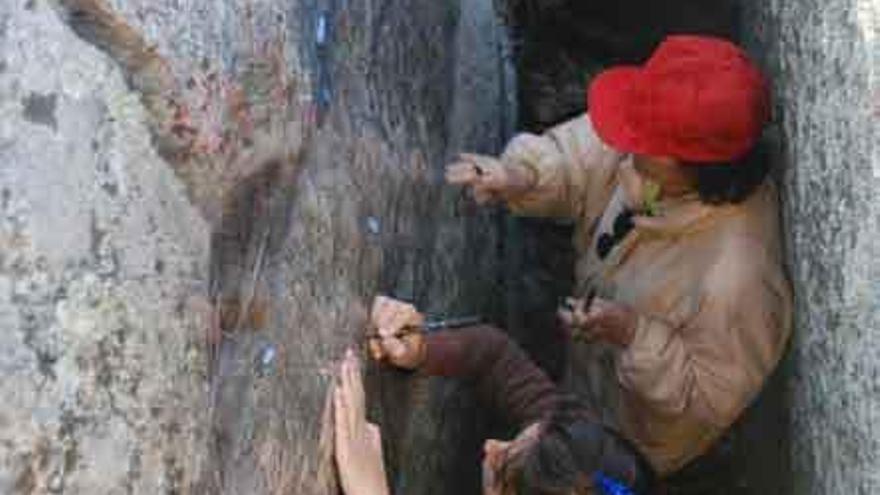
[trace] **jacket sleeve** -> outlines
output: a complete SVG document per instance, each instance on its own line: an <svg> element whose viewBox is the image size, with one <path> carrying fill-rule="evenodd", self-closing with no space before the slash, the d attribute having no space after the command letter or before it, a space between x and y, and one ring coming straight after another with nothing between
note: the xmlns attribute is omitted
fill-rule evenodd
<svg viewBox="0 0 880 495"><path fill-rule="evenodd" d="M633 342L621 355L617 365L617 372L623 387L660 411L675 415L684 414L713 425L725 427L731 424L757 393L783 353L790 330L790 290L783 277L763 276L759 273L742 275L743 264L738 275L732 275L729 270L719 270L710 282L713 288L703 295L698 310L685 324L676 326L660 318L641 315Z"/></svg>
<svg viewBox="0 0 880 495"><path fill-rule="evenodd" d="M500 330L487 326L479 326L460 329L450 330L428 335L426 339L426 355L421 370L430 375L462 378L474 382L482 400L497 413L517 425L525 426L542 418L554 404L558 396L557 387L538 366L531 361L522 349Z"/></svg>
<svg viewBox="0 0 880 495"><path fill-rule="evenodd" d="M576 218L592 214L597 215L615 184L615 169L624 156L606 145L596 136L588 115L582 115L557 126L541 135L526 133L519 134L510 141L501 157L501 161L508 165L518 165L530 171L534 177L531 189L517 195L506 198L508 206L515 214L527 216L546 216Z"/></svg>

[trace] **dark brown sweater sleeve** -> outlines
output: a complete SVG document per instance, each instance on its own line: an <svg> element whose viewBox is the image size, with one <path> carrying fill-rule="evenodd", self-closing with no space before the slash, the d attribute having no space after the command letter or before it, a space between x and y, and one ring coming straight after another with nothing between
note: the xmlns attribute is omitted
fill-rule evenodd
<svg viewBox="0 0 880 495"><path fill-rule="evenodd" d="M421 370L430 375L460 378L474 382L483 401L506 419L521 427L526 426L544 417L558 399L558 388L537 365L531 361L522 349L500 330L490 326L476 326L460 329L450 330L429 334L426 338L426 355Z"/></svg>

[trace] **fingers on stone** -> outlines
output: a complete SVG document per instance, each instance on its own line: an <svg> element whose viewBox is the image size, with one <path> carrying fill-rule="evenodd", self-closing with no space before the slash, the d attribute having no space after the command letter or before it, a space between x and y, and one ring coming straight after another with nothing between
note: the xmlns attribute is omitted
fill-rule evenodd
<svg viewBox="0 0 880 495"><path fill-rule="evenodd" d="M341 386L337 385L334 389L334 409L335 429L337 437L337 441L344 441L348 439L351 434L348 419L348 408L345 398L345 394Z"/></svg>
<svg viewBox="0 0 880 495"><path fill-rule="evenodd" d="M381 432L380 427L375 424L371 423L367 423L367 430L373 447L377 449L381 449Z"/></svg>
<svg viewBox="0 0 880 495"><path fill-rule="evenodd" d="M486 156L473 153L462 153L458 156L461 160L469 163L479 165L486 162Z"/></svg>
<svg viewBox="0 0 880 495"><path fill-rule="evenodd" d="M381 315L383 309L387 303L387 297L380 295L375 297L373 303L371 311L371 319L374 324L378 324L378 321Z"/></svg>
<svg viewBox="0 0 880 495"><path fill-rule="evenodd" d="M373 338L368 341L369 350L373 359L378 361L383 359L384 355L381 343L378 338Z"/></svg>
<svg viewBox="0 0 880 495"><path fill-rule="evenodd" d="M467 184L472 182L478 177L474 169L474 165L466 162L456 162L448 167L446 171L446 179L450 182L456 184Z"/></svg>
<svg viewBox="0 0 880 495"><path fill-rule="evenodd" d="M345 363L345 376L347 380L347 384L352 393L358 393L362 387L359 365L357 359L350 350L347 353Z"/></svg>

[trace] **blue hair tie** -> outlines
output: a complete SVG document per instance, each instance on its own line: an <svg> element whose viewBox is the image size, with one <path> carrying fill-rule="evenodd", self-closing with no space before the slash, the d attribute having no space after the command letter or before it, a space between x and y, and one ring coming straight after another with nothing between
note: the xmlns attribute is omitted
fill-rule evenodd
<svg viewBox="0 0 880 495"><path fill-rule="evenodd" d="M625 484L616 479L609 476L600 471L596 471L594 475L594 485L602 495L635 495L635 492Z"/></svg>

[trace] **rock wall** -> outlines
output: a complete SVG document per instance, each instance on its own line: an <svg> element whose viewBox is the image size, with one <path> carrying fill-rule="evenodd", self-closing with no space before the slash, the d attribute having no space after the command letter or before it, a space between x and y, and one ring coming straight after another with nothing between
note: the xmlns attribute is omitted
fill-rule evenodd
<svg viewBox="0 0 880 495"><path fill-rule="evenodd" d="M776 129L781 145L779 158L785 189L785 210L791 274L796 288L796 330L788 366L791 377L786 387L790 408L789 421L793 472L776 474L792 481L786 492L798 494L880 493L880 358L877 335L880 330L880 259L877 194L880 183L880 138L877 123L880 112L880 3L872 0L845 0L790 2L774 0L765 2L744 2L743 35L773 77L776 100Z"/></svg>
<svg viewBox="0 0 880 495"><path fill-rule="evenodd" d="M202 458L197 443L205 430L205 366L198 330L202 325L208 285L209 227L187 198L181 183L153 149L142 105L128 89L117 68L101 53L77 39L71 30L42 2L4 2L0 7L0 252L0 397L0 493L179 493Z"/></svg>
<svg viewBox="0 0 880 495"><path fill-rule="evenodd" d="M0 318L0 364L4 373L0 411L0 493L248 493L336 493L324 408L336 361L347 346L360 345L369 300L379 291L410 299L427 310L443 314L499 315L498 215L490 210L478 211L464 196L442 185L442 166L460 149L495 153L506 138L510 101L503 51L505 38L489 1L413 2L403 8L393 1L241 1L18 0L0 4ZM424 380L373 367L368 371L372 416L383 425L394 493L428 494L478 491L481 420L468 395L453 382Z"/></svg>
<svg viewBox="0 0 880 495"><path fill-rule="evenodd" d="M264 286L256 291L265 297L270 316L263 330L222 342L217 427L223 488L233 493L329 493L333 487L316 485L328 474L327 451L315 448L321 441L321 420L334 361L362 333L369 301L376 292L411 300L426 311L448 315L497 313L496 217L489 211L479 212L467 199L442 184L443 165L460 149L496 151L503 139L502 116L506 104L499 53L502 34L488 2L463 2L460 10L456 4L425 2L400 10L392 1L328 6L316 9L336 20L326 45L311 54L325 72L320 83L333 97L303 156L302 170L293 185L275 190L276 205L256 230L268 238ZM424 379L373 366L368 371L368 389L373 417L383 429L391 485L397 494L474 493L479 490L480 417L466 391L452 382ZM279 356L265 375L253 366L268 351Z"/></svg>
<svg viewBox="0 0 880 495"><path fill-rule="evenodd" d="M552 349L541 349L533 330L567 284L565 226L507 220L497 211L480 209L442 183L442 165L460 150L498 152L517 114L504 32L489 0L430 1L266 0L262 1L18 0L0 3L0 326L0 393L0 493L248 493L336 493L324 407L336 360L364 328L368 301L378 291L409 299L428 311L448 315L476 313L511 324L514 332L546 366L556 359ZM637 60L665 32L682 30L732 34L732 11L742 8L741 35L775 80L776 120L792 275L797 297L797 331L786 367L749 414L734 445L732 474L714 493L875 493L880 487L877 329L879 325L878 215L873 192L880 181L877 144L879 7L876 0L709 2L682 0L661 13L642 10L636 0L615 6L578 2L498 2L514 27L528 19L531 35L518 34L520 126L539 130L579 109L585 76L603 64ZM477 493L479 445L490 426L464 385L369 367L371 417L382 424L391 483L398 494Z"/></svg>

